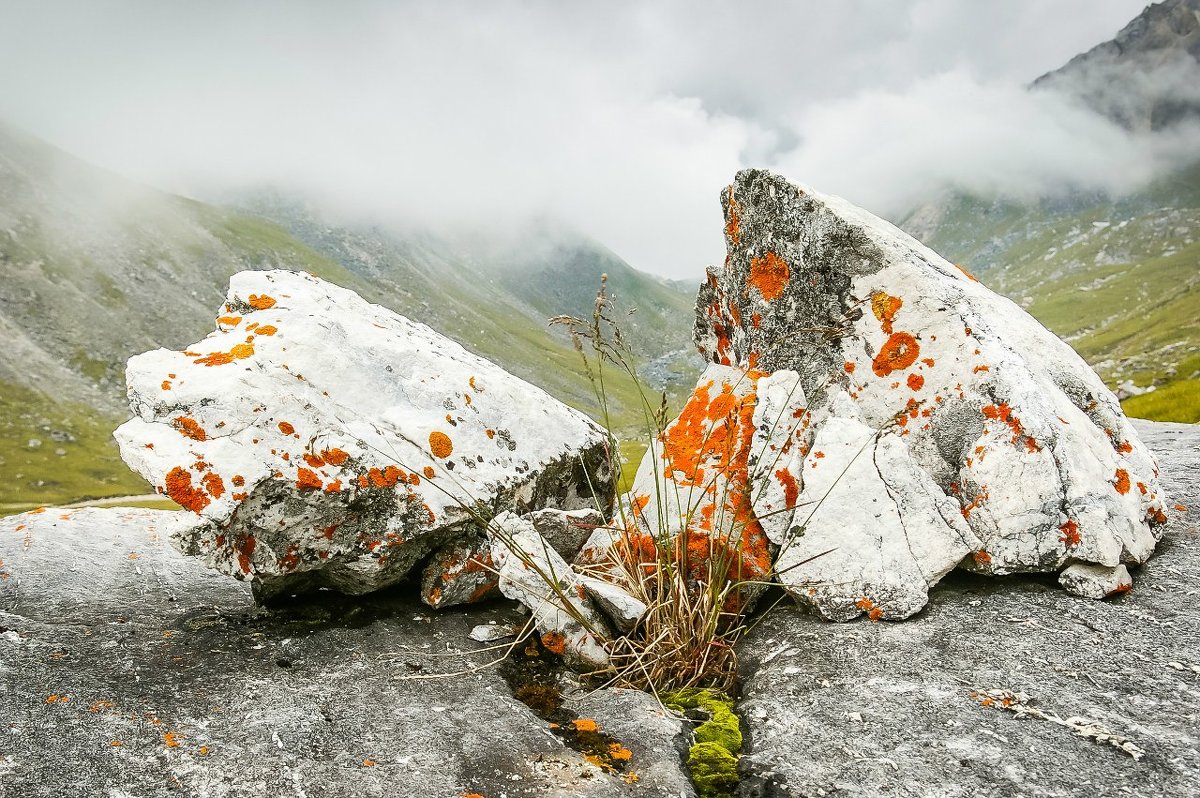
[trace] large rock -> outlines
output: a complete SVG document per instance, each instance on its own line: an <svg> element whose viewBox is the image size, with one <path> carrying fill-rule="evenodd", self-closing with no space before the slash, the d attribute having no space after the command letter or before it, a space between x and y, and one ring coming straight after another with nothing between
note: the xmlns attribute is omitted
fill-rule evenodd
<svg viewBox="0 0 1200 798"><path fill-rule="evenodd" d="M227 578L169 546L167 538L195 522L191 513L91 508L70 513L55 510L0 519L0 793L15 798L92 798L102 796L249 798L406 795L457 798L466 795L529 797L692 795L678 748L687 744L678 723L657 713L651 696L590 689L573 711L594 719L632 754L622 775L599 769L514 697L490 651L467 639L473 625L493 621L504 627L523 622L507 603L434 613L403 591L379 591L363 598L317 593L266 610L254 604L247 584Z"/></svg>
<svg viewBox="0 0 1200 798"><path fill-rule="evenodd" d="M1183 512L1167 509L1170 520L1156 556L1135 571L1134 589L1106 602L1084 601L1065 593L1043 577L1015 577L1001 581L958 571L933 590L927 611L903 624L867 623L830 624L783 605L755 625L738 649L744 695L737 708L746 737L740 798L809 798L813 796L1026 796L1030 798L1149 796L1184 798L1200 794L1200 690L1200 607L1193 599L1200 567L1199 507ZM1142 441L1151 447L1162 467L1164 487L1178 497L1200 497L1200 426L1134 421ZM1099 731L1107 728L1112 740L1081 735L1080 730ZM1004 705L1024 693L1027 703ZM1128 743L1145 753L1137 761Z"/></svg>
<svg viewBox="0 0 1200 798"><path fill-rule="evenodd" d="M838 198L822 196L763 171L747 170L723 194L728 252L724 267L710 269L697 303L696 342L712 363L800 385L766 417L756 411L758 437L752 454L771 465L755 470L751 492L757 516L790 521L763 525L780 548L775 570L792 593L830 618L843 620L862 613L892 619L908 617L925 605L928 588L958 565L989 574L1058 570L1078 561L1106 566L1142 562L1150 556L1166 512L1154 463L1109 390L1074 351L1013 304L899 230Z"/></svg>
<svg viewBox="0 0 1200 798"><path fill-rule="evenodd" d="M127 371L130 405L136 417L115 432L124 459L158 489L197 515L199 522L175 535L181 548L229 574L252 581L261 595L323 585L360 594L397 582L434 549L479 535L480 522L505 509L581 508L608 501L612 482L605 468L605 434L585 416L431 330L308 274L273 271L234 274L215 332L183 353L159 349L130 359Z"/></svg>

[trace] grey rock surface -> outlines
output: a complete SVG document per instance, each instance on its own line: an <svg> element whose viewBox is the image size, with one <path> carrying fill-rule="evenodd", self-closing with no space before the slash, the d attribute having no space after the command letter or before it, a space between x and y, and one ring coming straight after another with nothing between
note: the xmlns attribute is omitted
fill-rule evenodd
<svg viewBox="0 0 1200 798"><path fill-rule="evenodd" d="M782 605L766 616L745 641L741 656L745 692L739 707L747 737L740 795L746 798L817 796L1192 796L1200 794L1200 611L1195 604L1200 568L1200 507L1200 426L1133 421L1162 467L1162 484L1172 502L1189 506L1186 512L1174 512L1156 556L1137 569L1134 590L1103 602L1074 598L1058 589L1050 577L983 578L958 571L932 591L927 609L904 623L829 624ZM1032 707L1065 720L1074 717L1096 721L1146 752L1139 761L1110 744L1083 737L1052 721L1019 715L984 695L996 689L1029 695Z"/></svg>
<svg viewBox="0 0 1200 798"><path fill-rule="evenodd" d="M93 509L67 513L55 510L0 519L0 794L7 798L199 796L225 798L245 796L425 796L455 798L473 792L487 797L669 795L600 771L571 749L513 696L495 667L436 680L419 677L478 668L495 655L467 638L474 625L492 620L505 625L521 620L506 602L438 613L394 590L355 598L324 592L267 611L255 606L248 586L208 569L200 560L179 554L167 542L175 524L190 523L187 513ZM681 784L682 765L669 731L647 725L637 740L622 741L634 751L630 770ZM622 699L614 699L603 722L619 740ZM596 713L610 705L600 693Z"/></svg>

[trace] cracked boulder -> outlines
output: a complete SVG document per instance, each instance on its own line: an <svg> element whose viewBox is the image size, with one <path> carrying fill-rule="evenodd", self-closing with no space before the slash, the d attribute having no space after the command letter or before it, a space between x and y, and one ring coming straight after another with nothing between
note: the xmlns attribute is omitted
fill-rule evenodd
<svg viewBox="0 0 1200 798"><path fill-rule="evenodd" d="M223 572L252 582L259 597L321 586L359 595L397 582L432 552L455 541L476 538L487 519L504 509L580 509L593 506L593 491L610 492L603 431L583 415L428 328L310 275L279 271L234 274L213 333L182 352L161 349L131 358L127 370L129 402L135 417L115 431L124 460L162 492L196 515L196 524L173 535L177 546Z"/></svg>
<svg viewBox="0 0 1200 798"><path fill-rule="evenodd" d="M776 381L775 398L756 407L748 473L753 511L779 552L774 571L792 594L830 619L909 617L926 605L928 588L957 566L985 574L1059 571L1075 562L1111 567L1148 559L1166 519L1154 461L1102 381L1072 349L1012 303L898 229L842 200L815 193L762 170L746 170L722 193L728 254L723 267L711 267L698 297L695 340L706 360L734 372L723 381L757 381L760 398L765 380Z"/></svg>

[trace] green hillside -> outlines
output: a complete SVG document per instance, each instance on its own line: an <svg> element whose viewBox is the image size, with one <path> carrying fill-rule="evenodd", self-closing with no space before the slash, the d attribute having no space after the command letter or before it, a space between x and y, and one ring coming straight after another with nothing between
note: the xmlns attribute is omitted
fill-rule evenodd
<svg viewBox="0 0 1200 798"><path fill-rule="evenodd" d="M647 338L646 362L665 356L664 344L675 337L675 347L689 347L690 297L633 269L582 237L567 240L544 261L513 264L515 273L528 274L529 284L494 274L482 280L474 264L445 242L426 235L406 240L374 231L359 233L313 225L307 240L260 216L224 209L150 190L88 165L36 139L0 126L0 329L8 342L6 358L0 359L0 513L39 504L148 492L149 488L121 464L109 432L127 417L122 369L129 356L158 347L179 348L210 332L230 275L240 270L281 268L309 271L431 326L585 412L598 415L598 405L569 340L546 329L546 318L555 313L578 313L578 306L554 308L560 297L539 293L559 258L575 265L552 278L579 282L560 298L595 294L601 272L617 275L625 303L641 305L639 321L655 335ZM618 429L631 436L639 429L639 396L632 380L614 379L608 387Z"/></svg>

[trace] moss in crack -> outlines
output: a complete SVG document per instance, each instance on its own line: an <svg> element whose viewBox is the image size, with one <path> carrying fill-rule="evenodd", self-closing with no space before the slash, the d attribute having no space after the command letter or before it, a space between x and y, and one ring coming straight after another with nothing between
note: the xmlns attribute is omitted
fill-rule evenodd
<svg viewBox="0 0 1200 798"><path fill-rule="evenodd" d="M662 695L662 700L666 706L702 723L693 731L693 744L689 750L688 767L700 798L729 798L738 785L737 761L743 742L739 721L733 710L733 699L714 690L691 688Z"/></svg>

